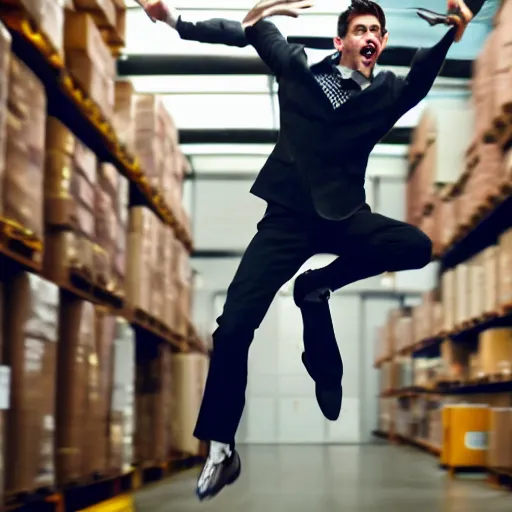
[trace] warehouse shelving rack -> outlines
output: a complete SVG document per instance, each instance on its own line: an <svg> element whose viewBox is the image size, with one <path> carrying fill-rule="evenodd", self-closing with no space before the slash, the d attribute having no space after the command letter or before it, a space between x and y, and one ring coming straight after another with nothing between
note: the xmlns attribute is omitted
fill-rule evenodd
<svg viewBox="0 0 512 512"><path fill-rule="evenodd" d="M44 85L48 102L48 115L58 118L86 145L95 153L100 161L113 164L121 174L130 180L129 206L147 206L167 225L174 230L176 236L191 254L194 242L165 202L160 191L151 185L138 160L123 147L110 123L105 120L98 105L88 98L66 70L62 57L55 50L47 37L27 14L18 0L5 0L0 7L0 19L8 28L12 38L11 52L31 69ZM181 453L162 463L147 462L120 475L93 476L71 487L46 489L40 492L9 497L6 501L6 510L64 512L68 511L135 510L131 494L142 486L161 480L181 470L193 467L204 459L204 444L199 458ZM185 336L177 334L150 314L128 307L122 296L103 287L77 272L71 271L67 282L57 283L63 295L70 294L107 308L112 314L127 319L135 329L137 341L148 343L169 343L173 351L182 353L193 352L209 354L191 321ZM0 223L0 274L8 275L23 270L43 275L44 242L23 227L2 219ZM114 33L110 39L112 53L116 55L122 42Z"/></svg>

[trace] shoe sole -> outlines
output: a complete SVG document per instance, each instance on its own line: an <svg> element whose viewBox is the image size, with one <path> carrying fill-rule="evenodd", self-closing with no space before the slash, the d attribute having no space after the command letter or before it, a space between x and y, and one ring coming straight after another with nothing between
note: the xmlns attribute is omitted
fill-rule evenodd
<svg viewBox="0 0 512 512"><path fill-rule="evenodd" d="M214 493L208 494L202 497L196 490L196 495L200 502L209 501L216 497L225 487L233 485L239 478L241 474L241 461L238 455L238 467L231 477L227 480L226 484L219 489Z"/></svg>

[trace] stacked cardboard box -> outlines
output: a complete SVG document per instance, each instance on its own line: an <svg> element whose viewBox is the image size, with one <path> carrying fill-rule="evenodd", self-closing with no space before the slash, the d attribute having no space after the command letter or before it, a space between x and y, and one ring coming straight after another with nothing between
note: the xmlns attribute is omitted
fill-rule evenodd
<svg viewBox="0 0 512 512"><path fill-rule="evenodd" d="M98 106L103 116L109 121L113 121L114 97L114 84L116 73L115 60L106 44L102 38L100 31L95 24L92 17L86 12L79 12L65 11L65 36L64 40L66 61L66 67L82 89Z"/></svg>
<svg viewBox="0 0 512 512"><path fill-rule="evenodd" d="M5 171L6 143L7 142L6 127L8 112L8 108L7 104L9 92L10 60L11 37L4 25L0 23L0 215L3 215L3 183Z"/></svg>
<svg viewBox="0 0 512 512"><path fill-rule="evenodd" d="M171 434L168 428L171 414L171 359L170 349L168 345L163 344L158 346L152 345L141 346L137 345L136 388L135 450L135 462L142 462L147 461L157 464L167 460L171 444Z"/></svg>
<svg viewBox="0 0 512 512"><path fill-rule="evenodd" d="M43 235L43 195L46 105L46 97L43 85L29 68L15 57L11 55L10 67L7 124L7 141L3 187L3 215L13 223L30 231L42 241Z"/></svg>
<svg viewBox="0 0 512 512"><path fill-rule="evenodd" d="M70 269L76 269L95 280L96 271L94 246L96 239L95 204L95 192L97 181L97 162L95 154L77 139L68 128L55 118L47 117L45 180L45 221L48 228L45 238L45 272L48 277L58 283L67 283Z"/></svg>
<svg viewBox="0 0 512 512"><path fill-rule="evenodd" d="M113 165L107 164L103 164L99 167L98 178L98 185L95 190L96 235L95 254L95 265L98 275L98 282L108 289L115 289L119 287L114 280L114 274L116 259L116 255L119 244L120 237L122 238L123 232L117 222L117 205L119 189L119 175L117 170Z"/></svg>
<svg viewBox="0 0 512 512"><path fill-rule="evenodd" d="M493 407L490 411L490 420L489 443L487 455L487 466L491 468L498 468L502 470L512 470L512 408L506 407L502 408L498 407Z"/></svg>
<svg viewBox="0 0 512 512"><path fill-rule="evenodd" d="M113 367L110 417L109 466L111 470L119 469L122 473L129 470L134 459L134 450L133 452L135 421L135 332L125 320L118 318L116 324L113 358Z"/></svg>
<svg viewBox="0 0 512 512"><path fill-rule="evenodd" d="M119 80L115 82L115 100L113 125L119 140L126 148L130 154L135 155L134 135L135 123L135 96L132 82Z"/></svg>
<svg viewBox="0 0 512 512"><path fill-rule="evenodd" d="M208 361L206 356L199 354L175 354L172 359L172 411L171 416L172 449L179 452L195 456L199 455L200 443L193 435L195 424L198 416L207 375Z"/></svg>
<svg viewBox="0 0 512 512"><path fill-rule="evenodd" d="M5 284L4 318L10 319L3 324L3 363L11 368L10 407L6 412L5 473L6 491L12 493L33 491L40 488L49 487L55 485L55 460L54 453L56 413L56 377L58 361L59 293L57 286L29 273L21 272L10 276Z"/></svg>

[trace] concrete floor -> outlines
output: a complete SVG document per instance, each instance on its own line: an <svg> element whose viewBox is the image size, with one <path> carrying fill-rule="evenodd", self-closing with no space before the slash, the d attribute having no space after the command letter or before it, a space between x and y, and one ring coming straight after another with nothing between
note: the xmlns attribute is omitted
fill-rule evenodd
<svg viewBox="0 0 512 512"><path fill-rule="evenodd" d="M197 512L202 511L223 512L227 510L247 512L332 512L336 510L351 512L481 512L489 510L493 512L510 512L512 508L512 494L491 489L478 477L459 477L451 482L444 472L438 469L436 459L413 448L393 447L386 444L359 446L255 446L241 449L243 469L241 478L233 487L225 489L216 499L200 504L193 493L198 470L187 472L139 493L136 499L136 512Z"/></svg>

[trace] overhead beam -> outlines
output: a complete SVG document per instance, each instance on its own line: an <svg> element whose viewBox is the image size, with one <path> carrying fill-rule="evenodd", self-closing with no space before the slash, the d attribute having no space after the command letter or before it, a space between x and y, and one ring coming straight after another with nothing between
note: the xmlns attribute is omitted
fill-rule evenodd
<svg viewBox="0 0 512 512"><path fill-rule="evenodd" d="M260 129L184 129L179 131L180 139L180 144L273 144L277 143L279 130L270 130ZM406 145L410 143L412 134L412 128L400 127L391 130L380 142L382 144L399 144Z"/></svg>
<svg viewBox="0 0 512 512"><path fill-rule="evenodd" d="M117 60L118 76L179 75L254 75L271 74L270 70L259 57L210 56L206 57L201 55L126 55ZM417 49L404 47L392 47L384 51L379 61L379 65L384 66L406 67L410 66ZM472 60L447 59L439 75L448 78L470 79L472 72ZM326 38L295 38L291 37L290 40L299 41L309 47L319 49L332 50L332 39Z"/></svg>

